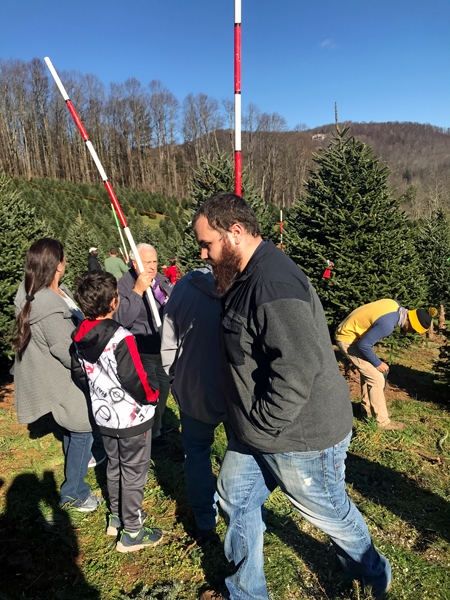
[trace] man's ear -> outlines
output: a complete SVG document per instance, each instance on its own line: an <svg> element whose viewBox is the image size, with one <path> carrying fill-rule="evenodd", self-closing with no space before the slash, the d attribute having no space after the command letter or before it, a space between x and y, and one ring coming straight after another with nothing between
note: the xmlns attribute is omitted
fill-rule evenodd
<svg viewBox="0 0 450 600"><path fill-rule="evenodd" d="M234 223L230 228L228 233L229 233L231 237L235 244L235 245L239 245L242 241L243 240L245 235L245 231L243 227L240 223Z"/></svg>

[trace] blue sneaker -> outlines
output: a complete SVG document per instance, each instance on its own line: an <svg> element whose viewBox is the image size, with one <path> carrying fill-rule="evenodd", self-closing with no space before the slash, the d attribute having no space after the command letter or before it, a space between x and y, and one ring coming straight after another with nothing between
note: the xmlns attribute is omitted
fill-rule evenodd
<svg viewBox="0 0 450 600"><path fill-rule="evenodd" d="M117 551L123 553L135 552L146 547L159 545L163 537L162 530L155 528L153 529L142 527L137 534L132 534L123 530L119 541L116 546Z"/></svg>

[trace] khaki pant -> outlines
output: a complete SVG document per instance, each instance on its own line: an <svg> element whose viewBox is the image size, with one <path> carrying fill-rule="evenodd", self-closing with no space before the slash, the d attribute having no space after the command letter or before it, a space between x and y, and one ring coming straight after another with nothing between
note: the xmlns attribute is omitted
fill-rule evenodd
<svg viewBox="0 0 450 600"><path fill-rule="evenodd" d="M364 357L356 345L337 342L339 348L346 358L348 358L360 373L361 383L361 403L368 416L375 416L380 426L386 426L390 421L388 414L384 393L385 383L385 376L380 372L369 362Z"/></svg>

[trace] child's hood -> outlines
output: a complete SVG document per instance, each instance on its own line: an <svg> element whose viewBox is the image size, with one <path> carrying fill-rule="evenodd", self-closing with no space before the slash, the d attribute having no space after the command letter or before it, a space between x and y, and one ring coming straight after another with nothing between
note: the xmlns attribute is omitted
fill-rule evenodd
<svg viewBox="0 0 450 600"><path fill-rule="evenodd" d="M93 321L86 319L72 334L72 338L76 344L78 350L81 357L91 363L95 363L99 358L106 347L117 330L121 325L112 319L108 319Z"/></svg>

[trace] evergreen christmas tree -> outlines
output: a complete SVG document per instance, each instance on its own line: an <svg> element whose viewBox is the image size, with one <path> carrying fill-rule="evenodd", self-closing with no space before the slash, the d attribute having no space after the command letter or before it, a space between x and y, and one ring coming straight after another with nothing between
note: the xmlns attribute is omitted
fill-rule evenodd
<svg viewBox="0 0 450 600"><path fill-rule="evenodd" d="M442 391L444 393L447 395L447 399L450 395L450 389L447 385L450 384L450 328L447 327L447 329L440 331L440 335L444 335L444 342L440 349L439 355L439 359L435 362L433 371L438 375L438 379L443 382L447 384Z"/></svg>
<svg viewBox="0 0 450 600"><path fill-rule="evenodd" d="M13 324L15 316L14 307L14 300L18 287L24 276L24 262L26 253L33 242L43 237L54 237L47 223L37 218L35 209L30 207L21 197L20 192L15 189L10 177L1 173L0 178L0 325L0 354L2 364L6 366L7 361L11 360L14 354L11 345Z"/></svg>
<svg viewBox="0 0 450 600"><path fill-rule="evenodd" d="M73 290L74 281L75 277L80 276L88 269L89 247L98 247L98 237L90 225L79 216L73 223L69 230L65 244L65 252L67 264L65 274L62 281L70 290ZM98 248L99 257L105 252Z"/></svg>
<svg viewBox="0 0 450 600"><path fill-rule="evenodd" d="M192 189L190 193L190 201L188 210L192 218L199 207L211 196L220 192L235 192L235 171L233 162L227 156L225 152L217 154L213 161L206 157L201 158L199 168L191 179ZM242 175L242 196L250 205L258 218L263 239L272 239L277 243L279 234L275 229L276 222L271 211L267 207L249 178L248 174L244 171ZM204 261L200 260L200 249L196 242L195 235L189 224L178 252L177 257L186 272L204 265Z"/></svg>
<svg viewBox="0 0 450 600"><path fill-rule="evenodd" d="M323 154L313 154L318 170L310 173L305 196L296 202L288 217L285 229L286 252L308 275L321 298L330 328L334 328L353 310L359 306L384 298L394 298L407 308L418 308L426 298L426 286L423 274L424 268L417 257L412 232L404 214L399 207L400 199L395 199L387 187L389 169L381 163L370 147L348 135L348 126L341 130L337 124L334 138ZM323 277L328 266L327 260L333 263L328 277Z"/></svg>
<svg viewBox="0 0 450 600"><path fill-rule="evenodd" d="M416 246L418 255L422 261L423 268L428 285L428 295L427 302L437 308L443 303L446 313L450 308L450 221L443 211L439 210L436 214L428 218L424 218L419 220L416 227L417 235Z"/></svg>

